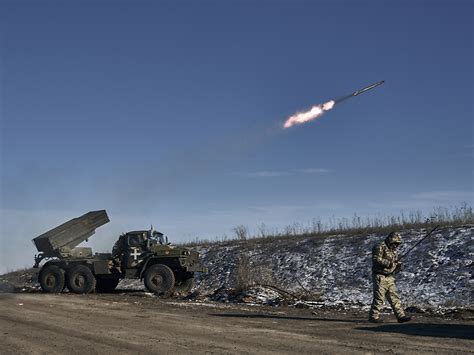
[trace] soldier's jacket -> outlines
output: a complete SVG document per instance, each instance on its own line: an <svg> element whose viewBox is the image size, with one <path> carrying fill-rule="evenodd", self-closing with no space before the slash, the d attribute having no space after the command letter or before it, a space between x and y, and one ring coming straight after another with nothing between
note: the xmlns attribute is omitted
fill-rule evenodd
<svg viewBox="0 0 474 355"><path fill-rule="evenodd" d="M115 258L120 256L123 250L121 241L120 239L116 241L112 249L112 256Z"/></svg>
<svg viewBox="0 0 474 355"><path fill-rule="evenodd" d="M388 247L386 241L383 241L374 246L372 253L372 270L374 274L390 275L394 271L398 257L396 252Z"/></svg>

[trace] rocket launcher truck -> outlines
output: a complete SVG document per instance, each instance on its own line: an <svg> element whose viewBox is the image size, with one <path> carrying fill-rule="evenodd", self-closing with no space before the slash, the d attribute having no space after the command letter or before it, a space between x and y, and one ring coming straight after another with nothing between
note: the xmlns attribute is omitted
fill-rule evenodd
<svg viewBox="0 0 474 355"><path fill-rule="evenodd" d="M39 273L39 282L43 291L50 293L61 293L66 287L70 292L79 293L102 292L110 292L114 290L121 279L139 279L143 281L146 288L152 293L165 294L174 292L184 294L189 293L194 285L194 272L207 272L207 269L200 264L198 252L187 248L175 246L167 242L162 233L151 230L141 230L128 232L121 235L115 244L111 253L93 253L91 248L77 246L92 236L97 228L109 222L108 216L105 210L89 212L80 217L75 218L56 227L33 239L35 245L39 253L35 257L35 268L40 267L40 263L45 262L42 266Z"/></svg>

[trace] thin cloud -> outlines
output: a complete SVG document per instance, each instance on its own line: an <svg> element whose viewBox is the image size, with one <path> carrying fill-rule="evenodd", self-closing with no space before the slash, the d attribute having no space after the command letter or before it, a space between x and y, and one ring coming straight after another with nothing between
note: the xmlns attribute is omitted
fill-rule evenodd
<svg viewBox="0 0 474 355"><path fill-rule="evenodd" d="M320 168L308 168L304 169L299 169L291 171L265 171L247 172L240 175L251 178L261 178L278 177L294 175L301 174L326 174L332 172L328 169Z"/></svg>
<svg viewBox="0 0 474 355"><path fill-rule="evenodd" d="M298 172L306 174L323 174L332 172L328 169L320 168L308 168L306 169L299 169Z"/></svg>
<svg viewBox="0 0 474 355"><path fill-rule="evenodd" d="M276 177L287 176L291 174L289 172L277 171L256 171L258 172L252 172L243 174L245 177L256 178Z"/></svg>

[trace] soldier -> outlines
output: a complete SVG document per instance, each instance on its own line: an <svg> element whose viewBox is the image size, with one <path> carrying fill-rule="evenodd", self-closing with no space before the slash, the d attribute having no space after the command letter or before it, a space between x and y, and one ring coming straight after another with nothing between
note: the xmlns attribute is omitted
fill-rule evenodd
<svg viewBox="0 0 474 355"><path fill-rule="evenodd" d="M401 304L396 288L395 283L394 273L401 268L401 264L398 260L396 249L402 242L400 234L392 231L385 240L374 246L372 253L373 290L373 301L369 315L369 322L381 323L380 312L386 298L387 298L399 323L408 322L412 317L406 316Z"/></svg>
<svg viewBox="0 0 474 355"><path fill-rule="evenodd" d="M121 273L122 272L123 256L127 248L127 245L126 234L122 234L115 243L112 250L112 261L114 268L120 272Z"/></svg>
<svg viewBox="0 0 474 355"><path fill-rule="evenodd" d="M126 242L125 238L126 236L127 235L123 234L121 235L120 235L118 240L115 243L112 250L112 256L114 259L118 259L120 260L124 251L126 248Z"/></svg>

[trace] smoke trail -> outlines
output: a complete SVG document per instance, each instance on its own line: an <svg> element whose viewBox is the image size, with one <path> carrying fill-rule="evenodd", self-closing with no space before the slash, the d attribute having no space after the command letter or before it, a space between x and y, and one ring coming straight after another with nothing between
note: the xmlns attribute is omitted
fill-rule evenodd
<svg viewBox="0 0 474 355"><path fill-rule="evenodd" d="M318 105L314 106L309 110L304 112L296 113L285 121L283 128L289 128L297 124L302 124L320 117L325 112L330 110L334 107L336 103L340 103L350 98L357 96L370 90L382 84L386 81L382 80L356 91L349 95L339 98L335 100L331 100L323 104Z"/></svg>
<svg viewBox="0 0 474 355"><path fill-rule="evenodd" d="M282 128L289 128L293 126L293 125L302 124L320 117L327 111L331 110L334 106L336 102L333 99L327 102L319 105L314 106L309 110L304 112L296 113L287 119L284 124Z"/></svg>

